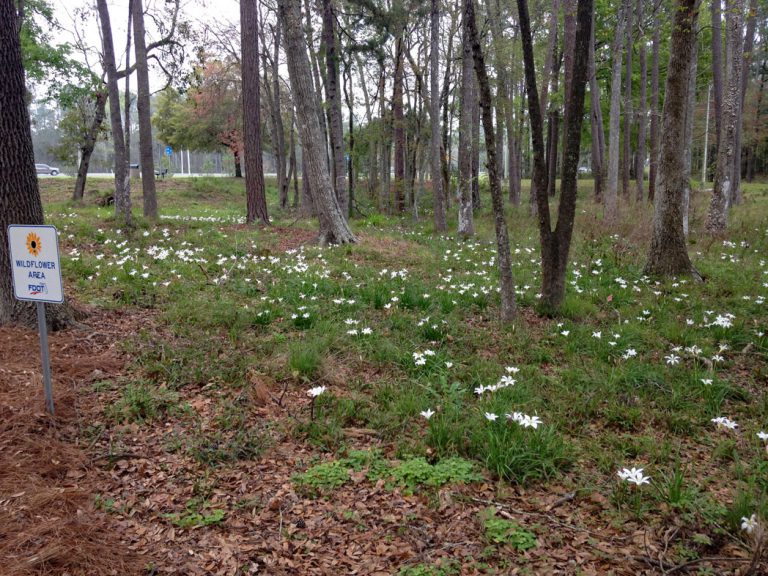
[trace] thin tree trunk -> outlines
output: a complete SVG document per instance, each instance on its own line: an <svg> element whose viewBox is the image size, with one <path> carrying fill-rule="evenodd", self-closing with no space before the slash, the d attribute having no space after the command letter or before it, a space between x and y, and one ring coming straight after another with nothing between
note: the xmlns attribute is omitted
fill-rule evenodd
<svg viewBox="0 0 768 576"><path fill-rule="evenodd" d="M624 100L624 117L622 169L622 194L629 200L629 194L632 160L632 148L631 144L632 126L632 63L633 33L633 12L631 4L628 2L626 13L627 24L625 29L626 51L625 91Z"/></svg>
<svg viewBox="0 0 768 576"><path fill-rule="evenodd" d="M280 26L275 26L273 32L274 39L271 66L271 89L268 74L268 61L264 32L262 28L259 33L264 49L262 53L262 71L270 118L271 130L275 156L279 207L284 210L288 207L288 203L290 175L286 173L286 160L285 139L280 92L279 59L279 50L281 38L281 31Z"/></svg>
<svg viewBox="0 0 768 576"><path fill-rule="evenodd" d="M345 67L344 97L348 110L349 159L349 161L345 161L347 165L348 196L347 209L347 217L351 218L356 205L355 194L355 186L356 182L353 163L355 142L354 129L354 114L352 98L352 72L351 61L347 61Z"/></svg>
<svg viewBox="0 0 768 576"><path fill-rule="evenodd" d="M299 192L298 179L299 181L296 149L295 126L295 112L292 106L291 109L291 117L289 141L290 152L288 181L290 182L292 174L293 176L293 200L292 207L297 210L299 206Z"/></svg>
<svg viewBox="0 0 768 576"><path fill-rule="evenodd" d="M242 62L241 67L243 102L243 122L245 177L247 206L246 223L251 224L257 221L264 226L269 224L264 180L261 139L261 113L260 96L258 12L256 0L240 0Z"/></svg>
<svg viewBox="0 0 768 576"><path fill-rule="evenodd" d="M716 141L716 146L719 151L720 145L722 131L723 97L723 59L722 36L721 13L721 6L722 0L710 0L712 36L712 68Z"/></svg>
<svg viewBox="0 0 768 576"><path fill-rule="evenodd" d="M660 122L659 105L659 63L660 41L660 22L659 11L662 9L660 3L656 8L654 15L654 23L652 45L651 99L650 151L649 174L648 197L649 201L653 201L655 194L657 178L659 154L659 126Z"/></svg>
<svg viewBox="0 0 768 576"><path fill-rule="evenodd" d="M80 148L81 154L73 195L73 201L79 201L83 199L90 162L105 116L106 110L107 93L99 89L94 96L94 116L86 134L85 140Z"/></svg>
<svg viewBox="0 0 768 576"><path fill-rule="evenodd" d="M477 83L480 95L480 104L488 158L487 166L489 177L498 255L501 293L501 318L505 323L514 320L516 309L507 224L504 213L504 203L499 176L496 169L497 165L494 130L492 119L492 104L491 91L476 27L474 0L465 0L464 23L466 31L465 43L470 42L471 46Z"/></svg>
<svg viewBox="0 0 768 576"><path fill-rule="evenodd" d="M456 199L458 204L458 235L463 238L474 236L472 184L473 171L472 166L473 151L472 147L473 135L473 102L476 96L473 87L475 79L474 65L470 33L471 23L463 22L462 55L461 102L459 118L459 130L458 161L459 175L457 195ZM466 5L463 18L468 18Z"/></svg>
<svg viewBox="0 0 768 576"><path fill-rule="evenodd" d="M731 203L733 167L735 148L736 124L738 120L739 104L741 97L741 75L743 39L742 35L743 25L744 0L726 0L726 29L728 49L726 63L727 89L723 96L721 130L712 198L706 224L707 231L714 234L721 233L727 228L728 209Z"/></svg>
<svg viewBox="0 0 768 576"><path fill-rule="evenodd" d="M471 179L472 195L472 206L474 210L479 210L481 206L479 183L480 151L480 131L481 113L478 98L478 90L477 81L472 73L472 85L473 95L471 100L472 108L472 150L471 154L472 162L472 175Z"/></svg>
<svg viewBox="0 0 768 576"><path fill-rule="evenodd" d="M315 110L315 96L311 80L310 63L306 53L306 39L301 26L302 18L300 5L290 0L278 0L278 13L283 27L288 68L306 160L308 173L304 175L309 177L313 183L312 192L320 222L320 243L342 244L356 241L337 200L330 178L322 138L322 133Z"/></svg>
<svg viewBox="0 0 768 576"><path fill-rule="evenodd" d="M435 232L439 233L447 230L446 208L445 203L440 150L440 109L439 86L439 49L440 27L440 0L431 0L430 27L430 105L431 137L430 143L431 175L434 203L434 220Z"/></svg>
<svg viewBox="0 0 768 576"><path fill-rule="evenodd" d="M325 86L330 122L330 134L332 165L332 173L336 195L343 214L347 215L349 211L349 202L345 164L343 125L341 109L341 93L339 75L338 41L336 31L335 21L336 15L332 0L322 0L322 25L323 44L325 48L326 70L326 79Z"/></svg>
<svg viewBox="0 0 768 576"><path fill-rule="evenodd" d="M609 138L607 176L607 182L604 217L607 222L614 223L618 216L618 188L619 166L620 122L621 95L622 41L626 15L629 9L629 0L623 0L618 16L612 46L613 57L609 122Z"/></svg>
<svg viewBox="0 0 768 576"><path fill-rule="evenodd" d="M158 218L158 211L155 180L155 173L150 101L150 90L148 72L147 51L145 33L143 4L141 0L132 0L133 6L134 45L135 49L137 78L137 108L139 123L139 155L142 178L143 212L145 217L154 220Z"/></svg>
<svg viewBox="0 0 768 576"><path fill-rule="evenodd" d="M698 42L694 42L692 49L691 64L687 92L687 102L685 118L684 137L684 162L683 166L684 178L683 182L684 186L683 195L683 228L685 237L688 238L689 220L689 209L692 190L691 189L692 153L693 143L693 130L696 102L696 87L698 64Z"/></svg>
<svg viewBox="0 0 768 576"><path fill-rule="evenodd" d="M597 80L595 56L596 45L595 36L595 19L596 11L593 5L592 24L592 35L590 43L589 62L589 73L591 112L590 116L592 131L592 173L594 181L594 193L593 198L596 203L602 203L603 199L605 183L605 168L604 164L605 144L605 138L599 88Z"/></svg>
<svg viewBox="0 0 768 576"><path fill-rule="evenodd" d="M748 15L746 23L746 31L743 52L741 94L738 103L739 107L736 122L733 180L733 189L732 198L734 204L740 204L742 200L741 180L742 170L742 144L743 122L743 111L749 80L749 76L753 50L758 6L756 0L750 0Z"/></svg>
<svg viewBox="0 0 768 576"><path fill-rule="evenodd" d="M688 106L688 92L696 33L695 26L698 16L698 0L677 0L673 10L673 23L661 129L663 135L659 161L659 180L655 198L655 209L653 221L653 234L645 274L667 276L685 274L697 275L689 259L683 227L683 193L686 176L684 172L684 137L686 110Z"/></svg>
<svg viewBox="0 0 768 576"><path fill-rule="evenodd" d="M114 154L115 194L115 216L126 226L132 226L132 220L130 192L126 187L128 172L125 143L122 122L116 65L110 20L106 0L96 0L100 19L103 48L103 61L107 76L111 126Z"/></svg>
<svg viewBox="0 0 768 576"><path fill-rule="evenodd" d="M394 145L394 182L395 206L397 213L405 212L405 156L406 152L405 123L403 103L404 63L404 50L402 32L395 40L395 67L393 83L393 100L392 104Z"/></svg>
<svg viewBox="0 0 768 576"><path fill-rule="evenodd" d="M643 0L637 0L637 14L638 26L640 37L639 57L640 69L640 88L639 109L637 114L638 132L638 137L635 168L636 188L636 201L641 202L644 197L644 185L646 154L647 101L647 71L646 42L643 29L644 13L644 5Z"/></svg>

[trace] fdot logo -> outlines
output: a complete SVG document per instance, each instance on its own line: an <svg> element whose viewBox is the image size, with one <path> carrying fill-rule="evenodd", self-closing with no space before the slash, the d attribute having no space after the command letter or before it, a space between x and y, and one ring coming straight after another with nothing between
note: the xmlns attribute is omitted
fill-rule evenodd
<svg viewBox="0 0 768 576"><path fill-rule="evenodd" d="M46 283L40 283L38 284L29 284L28 287L29 295L32 296L43 294L48 294L48 289Z"/></svg>

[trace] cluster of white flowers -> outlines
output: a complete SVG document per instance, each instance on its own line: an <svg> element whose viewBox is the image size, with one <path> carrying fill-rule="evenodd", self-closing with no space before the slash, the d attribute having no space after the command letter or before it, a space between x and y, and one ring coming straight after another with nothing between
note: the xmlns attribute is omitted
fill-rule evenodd
<svg viewBox="0 0 768 576"><path fill-rule="evenodd" d="M474 389L474 393L480 396L487 392L495 392L501 389L510 387L516 385L516 380L509 374L517 373L519 370L515 367L508 367L507 370L508 374L502 375L496 384L488 385L480 385Z"/></svg>
<svg viewBox="0 0 768 576"><path fill-rule="evenodd" d="M624 468L618 471L617 474L621 480L634 484L638 486L650 483L650 477L643 474L643 468L636 468L634 467L630 469Z"/></svg>
<svg viewBox="0 0 768 576"><path fill-rule="evenodd" d="M413 355L414 362L416 366L422 366L426 365L427 361L427 357L435 356L435 352L429 349L422 352L414 352Z"/></svg>
<svg viewBox="0 0 768 576"><path fill-rule="evenodd" d="M531 416L524 414L520 412L514 412L510 414L506 414L506 418L511 421L513 421L525 428L531 427L537 429L539 425L543 423L538 416Z"/></svg>
<svg viewBox="0 0 768 576"><path fill-rule="evenodd" d="M726 417L721 416L721 417L712 418L711 421L716 424L718 428L722 428L726 429L735 430L738 426L738 424Z"/></svg>
<svg viewBox="0 0 768 576"><path fill-rule="evenodd" d="M756 514L753 513L750 517L741 517L741 528L749 534L751 534L756 530L759 525L759 522Z"/></svg>

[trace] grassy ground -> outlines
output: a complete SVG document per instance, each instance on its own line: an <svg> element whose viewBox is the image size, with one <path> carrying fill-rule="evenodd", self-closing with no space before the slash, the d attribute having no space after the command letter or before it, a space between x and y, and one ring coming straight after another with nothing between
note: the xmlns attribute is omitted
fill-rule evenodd
<svg viewBox="0 0 768 576"><path fill-rule="evenodd" d="M694 197L689 252L705 283L683 278L659 281L641 276L648 242L649 206L624 207L621 223L612 231L602 226L600 210L587 200L592 183L584 181L568 277L568 295L559 318L537 315L539 236L525 208L509 214L520 319L512 325L500 325L492 222L485 208L480 213L477 239L465 242L432 234L430 222L376 216L368 206L352 226L362 241L354 246L323 249L313 245L314 225L271 207L276 226L262 231L243 227L243 185L235 180L206 178L159 183L162 220L155 226L139 218L136 231L120 230L95 199L109 189L109 181L92 181L84 205L68 203L70 179L42 180L47 219L60 230L66 288L73 300L97 314L112 309L145 315L152 320L118 344L131 361L119 376L98 380L81 392L96 397L101 410L89 432L94 447L145 456L148 468L126 472L143 487L117 480L105 483L96 503L132 530L154 525L217 548L210 560L185 556L189 573L347 573L355 569L367 574L654 573L676 566L704 574L745 573L758 541L741 527L744 516L768 522L768 453L757 433L768 430L768 314L768 185L745 185L745 203L733 210L728 237L713 239L703 233L707 195ZM159 571L177 565L184 551L137 539ZM272 534L252 550L233 537L257 519ZM638 487L616 476L622 468L640 467L651 481ZM347 554L348 564L332 565L337 554Z"/></svg>

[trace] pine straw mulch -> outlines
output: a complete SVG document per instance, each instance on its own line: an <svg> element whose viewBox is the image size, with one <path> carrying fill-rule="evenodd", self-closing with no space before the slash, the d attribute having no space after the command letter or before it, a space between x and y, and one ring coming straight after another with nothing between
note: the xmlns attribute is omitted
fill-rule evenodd
<svg viewBox="0 0 768 576"><path fill-rule="evenodd" d="M665 554L685 529L628 522L620 527L604 519L610 505L598 486L593 493L574 495L568 478L529 489L485 483L410 494L368 481L363 474L353 474L351 482L324 497L312 498L296 490L291 476L328 457L290 433L299 418L306 420L309 402L302 387L268 381L254 373L240 392L212 386L191 386L181 389L179 401L188 405L195 415L170 413L144 424L106 424L103 409L119 397L119 390L94 391L93 382L118 378L127 369L120 342L140 328L160 336L161 330L148 312L95 312L87 322L94 328L76 328L50 336L57 414L54 421L44 414L37 339L34 331L10 328L0 330L0 574L115 575L147 574L224 575L251 574L290 575L393 574L404 565L452 560L468 575L481 573L475 563L486 561L502 574L658 574L672 567ZM261 457L212 467L199 462L184 448L169 449L174 438L204 437L218 431L220 402L234 398L247 414L247 423L271 439ZM537 534L538 546L525 552L487 545L478 516L488 506ZM167 515L183 514L189 500L205 500L208 510L226 510L223 523L201 528L181 529ZM378 440L374 431L353 429L346 431L354 448L378 448L391 457L394 447ZM745 553L735 546L721 543L712 553L745 559ZM714 569L720 574L736 574L745 564L727 562ZM96 494L110 500L109 514L95 509Z"/></svg>

